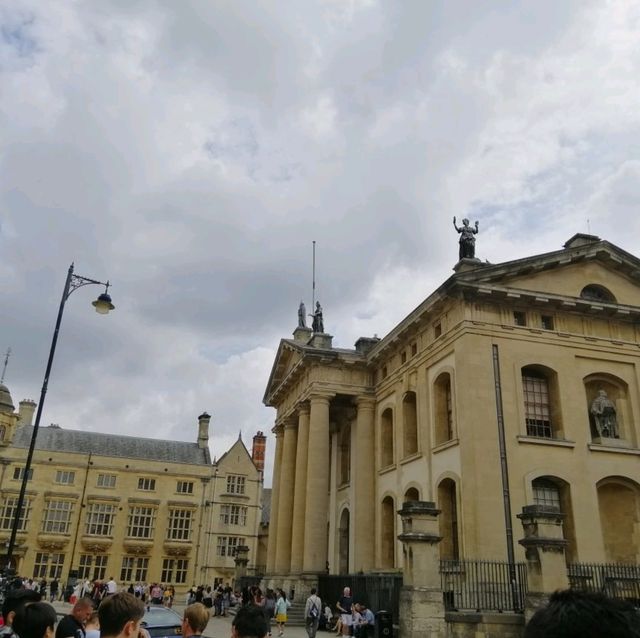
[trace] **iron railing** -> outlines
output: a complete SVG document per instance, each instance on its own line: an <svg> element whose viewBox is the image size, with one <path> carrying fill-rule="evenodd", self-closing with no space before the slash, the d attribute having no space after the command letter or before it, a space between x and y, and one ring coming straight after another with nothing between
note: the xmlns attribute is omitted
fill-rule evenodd
<svg viewBox="0 0 640 638"><path fill-rule="evenodd" d="M319 575L318 593L324 604L328 604L335 612L336 602L341 598L344 587L350 587L354 602L364 601L374 613L383 610L391 612L393 621L397 623L399 616L399 605L400 593L403 583L403 576L400 572L379 574Z"/></svg>
<svg viewBox="0 0 640 638"><path fill-rule="evenodd" d="M504 612L508 611L520 613L524 610L524 602L527 589L527 572L525 563L508 564L508 562L472 560L440 560L441 583L446 611L493 611Z"/></svg>
<svg viewBox="0 0 640 638"><path fill-rule="evenodd" d="M575 563L568 565L567 571L570 587L577 590L601 592L610 597L630 600L636 604L640 605L640 565L636 564L610 563Z"/></svg>

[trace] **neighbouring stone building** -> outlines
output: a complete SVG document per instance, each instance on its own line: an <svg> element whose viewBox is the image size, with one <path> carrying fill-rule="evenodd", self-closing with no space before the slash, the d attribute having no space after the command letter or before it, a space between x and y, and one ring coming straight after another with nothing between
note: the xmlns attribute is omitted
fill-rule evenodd
<svg viewBox="0 0 640 638"><path fill-rule="evenodd" d="M256 570L266 436L259 433L254 437L251 455L240 438L217 461L211 462L209 447L210 416L205 413L199 416L193 443L72 430L53 425L39 429L15 553L17 573L27 577L65 580L75 573L81 578L106 579L113 576L122 584L141 581L173 584L180 593L195 584L231 583L235 574L234 553L236 546L248 546L249 574ZM33 430L34 401L22 400L16 413L7 386L0 386L0 544L6 547L11 532L28 449Z"/></svg>
<svg viewBox="0 0 640 638"><path fill-rule="evenodd" d="M440 557L506 560L510 543L517 560L524 561L523 526L518 517L526 506L557 506L563 515L562 532L568 562L640 561L640 259L593 235L576 234L560 250L498 264L463 258L455 267L455 273L383 338L359 338L354 349L333 348L331 336L299 325L291 339L281 339L263 401L277 410L275 463L266 580L304 593L321 573L348 574L401 570L404 558L399 511L407 501L433 501L437 508Z"/></svg>

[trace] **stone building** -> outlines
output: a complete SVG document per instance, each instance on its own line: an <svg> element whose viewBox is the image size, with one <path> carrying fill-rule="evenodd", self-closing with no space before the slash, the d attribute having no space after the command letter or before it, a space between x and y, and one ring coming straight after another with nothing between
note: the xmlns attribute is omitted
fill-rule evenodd
<svg viewBox="0 0 640 638"><path fill-rule="evenodd" d="M403 562L399 511L405 501L434 501L439 511L440 557L506 560L510 544L517 560L524 560L521 523L516 516L528 505L555 505L562 511L567 560L638 562L640 551L640 259L592 235L577 234L560 250L494 265L463 257L450 277L383 338L359 338L354 349L334 348L331 336L298 326L291 339L281 339L263 401L276 409L276 449L267 568L270 582L285 582L298 591L307 590L316 575L400 570Z"/></svg>
<svg viewBox="0 0 640 638"><path fill-rule="evenodd" d="M209 449L210 416L205 413L198 418L196 442L190 443L65 429L54 425L39 428L15 554L17 573L27 577L65 580L76 571L79 578L106 579L113 576L122 584L138 581L172 583L179 593L198 583L230 582L234 576L233 549L238 545L248 546L251 570L257 554L265 438L260 432L254 439L255 464L240 438L216 463L211 461ZM32 419L36 403L22 400L16 413L7 386L0 386L0 544L6 546L11 532L28 449L33 430Z"/></svg>

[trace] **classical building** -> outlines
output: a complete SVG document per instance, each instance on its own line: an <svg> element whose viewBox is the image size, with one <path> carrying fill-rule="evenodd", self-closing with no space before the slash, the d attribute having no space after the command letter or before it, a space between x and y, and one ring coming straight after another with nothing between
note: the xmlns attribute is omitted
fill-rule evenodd
<svg viewBox="0 0 640 638"><path fill-rule="evenodd" d="M267 571L272 582L288 582L298 591L307 588L316 573L349 573L397 570L404 566L398 512L405 501L434 501L439 511L441 557L506 560L509 547L517 560L524 560L524 549L517 543L524 533L517 516L526 505L555 505L562 511L567 560L638 562L640 553L640 259L592 235L577 234L557 251L493 265L464 255L454 269L455 273L383 338L359 338L354 349L334 348L330 334L315 333L302 325L280 343L263 401L276 409L276 450Z"/></svg>
<svg viewBox="0 0 640 638"><path fill-rule="evenodd" d="M260 518L265 439L261 432L254 437L253 459L240 439L216 462L211 461L209 449L210 416L205 413L198 418L197 441L193 443L70 430L53 425L39 429L16 545L17 572L26 577L67 579L69 575L100 580L114 576L120 583L139 582L173 583L179 593L196 584L232 581L234 574L234 550L237 545L249 546L250 570L254 569ZM6 546L12 529L28 449L33 431L32 420L36 403L22 400L16 413L7 386L0 386L0 544Z"/></svg>

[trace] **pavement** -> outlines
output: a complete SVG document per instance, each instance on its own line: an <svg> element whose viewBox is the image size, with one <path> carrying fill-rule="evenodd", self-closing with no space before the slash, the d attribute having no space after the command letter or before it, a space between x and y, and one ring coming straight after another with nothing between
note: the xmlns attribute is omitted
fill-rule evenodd
<svg viewBox="0 0 640 638"><path fill-rule="evenodd" d="M219 616L211 618L203 634L207 638L231 638L231 626L232 616L222 617ZM304 627L285 627L284 638L308 638L307 634ZM58 614L66 614L70 612L72 605L68 603L57 601L53 605ZM177 603L173 605L174 611L179 614L183 612L185 605ZM318 632L318 638L335 636L334 632ZM273 626L272 633L273 638L278 638L277 628Z"/></svg>

